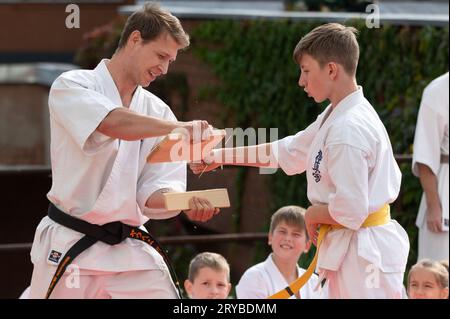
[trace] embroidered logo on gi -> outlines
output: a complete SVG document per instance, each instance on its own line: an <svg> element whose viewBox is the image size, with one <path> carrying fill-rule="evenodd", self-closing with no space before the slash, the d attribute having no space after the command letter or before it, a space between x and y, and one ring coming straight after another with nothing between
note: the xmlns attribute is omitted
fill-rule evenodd
<svg viewBox="0 0 450 319"><path fill-rule="evenodd" d="M321 176L319 168L320 164L320 163L323 157L322 155L322 151L320 149L319 151L316 157L315 156L315 160L312 170L313 168L313 170L312 174L314 178L316 183L317 183L321 180Z"/></svg>
<svg viewBox="0 0 450 319"><path fill-rule="evenodd" d="M60 258L62 257L62 253L58 252L54 250L52 250L49 255L49 256L48 260L54 262L54 263L58 263Z"/></svg>

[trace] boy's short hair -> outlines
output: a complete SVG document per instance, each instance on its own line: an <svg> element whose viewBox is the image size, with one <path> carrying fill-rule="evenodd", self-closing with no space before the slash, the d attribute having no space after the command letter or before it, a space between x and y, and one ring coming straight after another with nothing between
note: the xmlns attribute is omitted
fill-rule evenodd
<svg viewBox="0 0 450 319"><path fill-rule="evenodd" d="M358 31L353 27L345 26L338 23L328 23L315 28L301 39L296 46L293 53L293 59L298 65L303 54L308 54L317 61L321 67L330 62L335 62L340 64L349 75L355 76L359 58L359 46L356 37Z"/></svg>
<svg viewBox="0 0 450 319"><path fill-rule="evenodd" d="M448 262L447 260L441 261L441 262L429 259L423 259L418 261L415 265L412 266L408 275L408 286L410 282L411 273L418 268L423 268L431 271L434 275L441 288L449 288L449 277Z"/></svg>
<svg viewBox="0 0 450 319"><path fill-rule="evenodd" d="M148 2L143 5L143 7L132 14L127 20L121 35L118 46L119 49L125 46L131 33L136 30L140 32L141 36L145 43L149 42L158 38L163 32L167 32L178 44L184 47L190 46L189 36L183 29L179 20L169 12L161 8L157 3Z"/></svg>
<svg viewBox="0 0 450 319"><path fill-rule="evenodd" d="M228 283L230 280L230 268L228 263L225 258L221 255L216 253L208 252L204 252L195 256L191 261L189 267L188 279L193 283L198 274L201 269L207 267L213 269L217 271L226 271Z"/></svg>
<svg viewBox="0 0 450 319"><path fill-rule="evenodd" d="M279 209L272 215L271 220L269 232L272 234L277 226L282 222L284 222L288 225L292 226L297 227L302 231L304 231L307 237L308 237L306 230L305 220L304 216L306 211L307 210L299 206L292 205L290 206L284 206Z"/></svg>

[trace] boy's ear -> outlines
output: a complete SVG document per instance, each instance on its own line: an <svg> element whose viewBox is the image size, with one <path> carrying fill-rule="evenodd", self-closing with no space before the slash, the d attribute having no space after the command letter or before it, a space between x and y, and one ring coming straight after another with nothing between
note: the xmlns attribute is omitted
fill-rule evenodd
<svg viewBox="0 0 450 319"><path fill-rule="evenodd" d="M268 245L270 246L271 245L272 237L272 233L269 232L268 237Z"/></svg>
<svg viewBox="0 0 450 319"><path fill-rule="evenodd" d="M334 62L329 62L328 65L328 72L331 79L334 80L336 78L338 71L338 65Z"/></svg>
<svg viewBox="0 0 450 319"><path fill-rule="evenodd" d="M228 283L227 296L227 298L230 292L232 287L231 283Z"/></svg>
<svg viewBox="0 0 450 319"><path fill-rule="evenodd" d="M192 284L190 280L188 279L187 278L184 282L184 287L188 296L191 297L192 289Z"/></svg>

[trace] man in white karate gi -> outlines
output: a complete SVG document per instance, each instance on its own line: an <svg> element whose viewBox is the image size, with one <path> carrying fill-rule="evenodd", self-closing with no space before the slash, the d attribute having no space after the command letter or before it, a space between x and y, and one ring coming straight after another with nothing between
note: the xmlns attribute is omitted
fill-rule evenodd
<svg viewBox="0 0 450 319"><path fill-rule="evenodd" d="M422 197L416 222L419 232L418 260L428 258L440 261L449 258L449 166L448 162L449 146L449 73L447 72L432 81L424 90L418 116L415 134L413 154L412 172L419 177L424 192Z"/></svg>
<svg viewBox="0 0 450 319"><path fill-rule="evenodd" d="M207 136L211 129L207 122L178 122L170 109L163 101L144 89L159 76L167 73L169 64L176 59L178 51L189 45L189 39L177 18L154 4L148 4L130 16L125 26L116 52L110 60L103 59L94 70L78 70L66 72L56 79L51 88L49 98L51 137L51 157L53 184L47 196L51 203L48 216L42 219L37 228L31 253L34 269L31 283L30 298L179 298L165 261L149 243L153 243L139 229L149 219L163 219L177 216L180 211L165 211L162 193L170 191L186 191L186 163L147 164L146 156L164 135L181 128L191 134L196 124L201 126L203 136ZM131 238L110 238L111 244L101 241L90 241L90 246L79 254L66 270L49 295L48 290L60 261L71 262L62 257L85 235L54 221L49 212L56 212L58 218L82 221L83 227L92 223L97 233L98 225L112 224L129 232L123 234L136 236ZM218 212L206 199L194 198L190 203L191 209L185 213L192 219L205 222Z"/></svg>

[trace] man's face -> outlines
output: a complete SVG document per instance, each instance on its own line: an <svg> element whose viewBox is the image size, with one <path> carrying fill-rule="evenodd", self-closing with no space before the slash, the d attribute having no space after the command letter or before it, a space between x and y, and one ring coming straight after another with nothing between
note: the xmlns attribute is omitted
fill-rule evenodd
<svg viewBox="0 0 450 319"><path fill-rule="evenodd" d="M170 63L176 59L178 51L182 46L175 41L168 33L164 32L156 39L146 43L145 44L140 36L139 32L135 31L130 36L129 44L131 49L130 50L129 68L132 70L132 76L136 84L146 87L158 77L158 76L166 74Z"/></svg>
<svg viewBox="0 0 450 319"><path fill-rule="evenodd" d="M290 225L283 221L282 221L274 228L273 233L269 233L269 244L271 245L272 249L274 255L281 259L297 261L300 257L302 253L307 252L309 247L306 235L306 231L300 229L296 226Z"/></svg>
<svg viewBox="0 0 450 319"><path fill-rule="evenodd" d="M202 267L199 271L193 282L186 280L185 283L185 288L190 298L195 299L225 299L227 298L231 288L231 285L228 281L227 275L226 271L217 270L209 267Z"/></svg>
<svg viewBox="0 0 450 319"><path fill-rule="evenodd" d="M301 73L300 77L298 81L299 86L304 88L304 90L308 95L314 99L316 103L320 103L329 98L330 92L330 86L329 69L326 65L322 67L320 65L313 57L307 54L303 54L299 62Z"/></svg>

